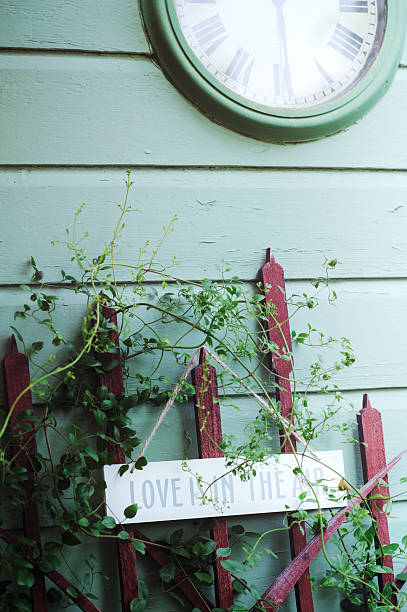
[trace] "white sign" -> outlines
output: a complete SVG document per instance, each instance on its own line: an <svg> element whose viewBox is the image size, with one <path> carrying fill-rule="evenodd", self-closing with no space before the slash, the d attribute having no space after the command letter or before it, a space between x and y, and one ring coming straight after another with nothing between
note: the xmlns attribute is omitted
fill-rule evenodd
<svg viewBox="0 0 407 612"><path fill-rule="evenodd" d="M141 471L127 472L122 476L118 475L119 465L104 466L104 472L106 484L106 513L115 517L118 522L129 522L124 515L124 509L134 503L138 503L138 513L132 521L137 523L197 518L278 512L300 508L313 509L318 507L315 498L315 493L322 508L345 506L344 493L337 488L344 472L342 451L320 451L320 462L300 455L284 454L271 456L266 462L255 465L256 475L243 482L238 474L234 476L223 458L154 462L150 463ZM297 471L298 463L307 479ZM313 489L307 484L306 479L311 483Z"/></svg>

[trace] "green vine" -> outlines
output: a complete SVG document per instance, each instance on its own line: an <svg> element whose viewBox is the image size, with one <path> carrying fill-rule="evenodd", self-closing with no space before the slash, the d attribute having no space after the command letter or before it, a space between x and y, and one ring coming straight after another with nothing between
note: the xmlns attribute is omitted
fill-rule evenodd
<svg viewBox="0 0 407 612"><path fill-rule="evenodd" d="M120 246L129 213L136 214L129 203L133 183L129 172L125 182L125 195L112 236L98 255L87 254L87 233L78 236L79 220L86 210L83 204L75 213L72 231L66 230L64 243L71 256L70 273L61 270L60 281L48 284L35 259L31 256L32 279L21 288L27 297L22 307L14 313L13 331L31 362L32 381L8 408L2 408L0 462L3 512L10 517L21 512L26 502L27 469L22 458L35 474L33 496L39 508L47 538L41 552L34 541L21 537L17 543L2 543L0 562L0 610L30 612L28 589L34 584L34 570L69 572L73 586L67 589L68 598L81 594L96 600L96 581L107 578L94 555L86 553L88 541L129 540L139 555L145 554L147 542L133 536L105 510L102 467L113 463L114 449L120 448L128 462L119 469L122 476L133 463L138 470L148 463L140 454L140 440L136 430L138 412L143 405L158 413L172 396L175 384L194 351L205 344L209 350L208 364L213 362L212 354L225 361L226 368L218 368L219 401L224 413L239 411L239 399L249 392L263 402L245 428L244 437L225 432L220 446L230 470L246 480L269 455L288 442L297 460L296 472L308 490L301 493L292 519L311 534L321 534L331 514L319 507L317 488L324 483L312 481L302 470L302 458L308 446L330 431L342 436L343 443L353 443L354 410L346 423L342 418L345 400L334 380L338 372L353 365L355 359L349 339L327 336L311 325L292 333L293 353L287 342L282 353L268 338L270 323L281 331L275 305L266 303L262 284L250 285L239 280L224 263L220 269L219 280L188 281L174 274L176 259L165 266L157 260L162 244L175 227L176 215L163 230L159 245L142 244L137 261L127 265L120 261ZM232 574L235 602L228 612L265 611L266 602L247 576L268 557L277 558L279 553L267 544L275 534L289 530L287 520L262 533L249 532L242 524L230 527L230 547L216 550L216 542L208 535L216 520L202 521L194 532L176 529L167 539L149 545L165 549L171 561L159 570L162 592L184 605L174 582L176 571L198 591L213 584L213 565L216 559ZM338 553L336 559L321 541L327 569L318 582L324 587L340 591L344 610L403 610L407 597L399 591L397 608L393 604L390 584L380 593L376 575L390 570L376 563L376 555L390 554L401 560L406 559L407 539L383 547L377 539L377 530L368 502L355 508L334 538ZM271 354L292 361L297 350L317 352L305 374L293 369L291 380L296 428L306 448L296 452L292 442L292 427L282 419L271 366ZM313 311L324 298L333 303L337 298L328 276L338 263L334 258L323 263L324 275L312 282L310 291L289 296L290 323L299 311ZM71 294L78 295L83 313L80 334L67 338L64 322ZM124 378L124 392L114 395L101 380L121 362ZM139 598L131 602L131 612L147 609L155 597L145 580L139 580ZM14 415L20 398L29 391L34 392L35 410ZM67 553L71 547L80 547L86 571L79 576ZM191 402L195 388L186 380L178 385L177 403ZM67 597L51 587L47 595L51 605L70 606ZM103 316L105 306L115 309L119 319L116 325ZM319 415L312 404L318 394L327 398ZM125 509L126 519L138 517L136 503ZM306 511L302 506L311 497L318 506L317 511ZM343 485L349 496L359 489L343 478ZM25 337L38 327L39 337L28 344ZM35 453L29 449L34 435L39 445ZM331 356L330 364L318 354L323 350Z"/></svg>

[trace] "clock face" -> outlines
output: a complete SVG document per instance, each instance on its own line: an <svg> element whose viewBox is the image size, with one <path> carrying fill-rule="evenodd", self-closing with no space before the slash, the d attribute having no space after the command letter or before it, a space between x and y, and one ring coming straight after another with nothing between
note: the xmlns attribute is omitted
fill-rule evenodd
<svg viewBox="0 0 407 612"><path fill-rule="evenodd" d="M386 0L172 0L178 24L189 50L195 58L194 63L210 74L211 78L234 96L269 109L311 109L336 99L348 92L366 73L375 60L383 40L386 20Z"/></svg>

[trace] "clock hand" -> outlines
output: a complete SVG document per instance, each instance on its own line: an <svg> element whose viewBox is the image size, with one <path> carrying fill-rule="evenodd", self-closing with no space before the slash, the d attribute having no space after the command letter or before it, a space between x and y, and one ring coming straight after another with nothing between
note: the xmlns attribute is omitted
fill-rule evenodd
<svg viewBox="0 0 407 612"><path fill-rule="evenodd" d="M283 71L286 88L289 96L293 96L293 91L287 51L286 30L284 15L282 6L286 0L272 0L272 1L276 8L277 14L277 19L279 34L279 38L280 46L282 50L282 57L284 65Z"/></svg>

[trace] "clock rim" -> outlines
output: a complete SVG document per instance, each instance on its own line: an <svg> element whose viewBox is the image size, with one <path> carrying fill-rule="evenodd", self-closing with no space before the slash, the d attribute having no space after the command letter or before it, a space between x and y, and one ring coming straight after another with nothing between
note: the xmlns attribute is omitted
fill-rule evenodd
<svg viewBox="0 0 407 612"><path fill-rule="evenodd" d="M332 109L344 104L355 95L353 91L358 83L363 80L365 75L358 74L356 79L344 93L326 102L321 102L313 106L299 107L281 107L275 106L271 107L242 96L235 91L222 84L198 59L188 43L180 25L174 5L175 0L166 0L168 14L175 35L185 54L201 75L206 80L216 89L217 89L224 95L242 106L264 114L281 117L292 117L297 118L322 114L328 112ZM387 0L378 0L385 3L385 21L381 35L382 43L374 56L366 73L372 68L377 59L384 40L384 35L387 25Z"/></svg>
<svg viewBox="0 0 407 612"><path fill-rule="evenodd" d="M377 55L364 76L344 95L310 109L286 109L261 107L223 87L201 64L185 40L179 25L174 26L175 9L172 0L140 0L140 7L145 29L153 51L168 79L196 106L212 120L240 133L262 140L274 142L296 142L317 139L344 129L364 115L386 92L398 67L403 47L407 18L407 7L399 0L386 0L386 21L382 43ZM210 78L202 73L206 71Z"/></svg>

